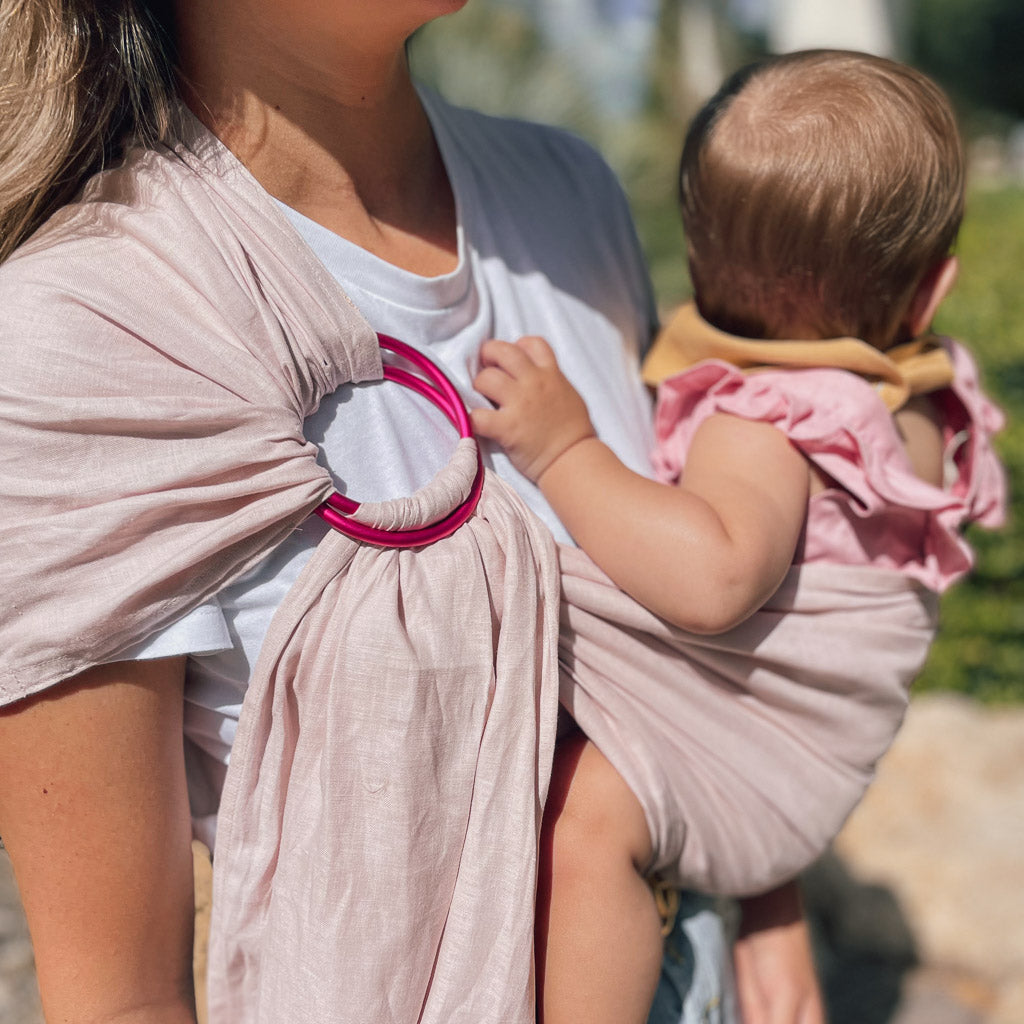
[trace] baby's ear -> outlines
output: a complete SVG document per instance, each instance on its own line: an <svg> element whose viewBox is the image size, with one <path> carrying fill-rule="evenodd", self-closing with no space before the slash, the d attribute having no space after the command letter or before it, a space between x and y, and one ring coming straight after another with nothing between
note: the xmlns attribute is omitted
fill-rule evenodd
<svg viewBox="0 0 1024 1024"><path fill-rule="evenodd" d="M939 307L954 286L959 272L959 260L954 256L949 256L938 262L925 274L912 299L904 321L908 336L914 338L925 332L930 326Z"/></svg>

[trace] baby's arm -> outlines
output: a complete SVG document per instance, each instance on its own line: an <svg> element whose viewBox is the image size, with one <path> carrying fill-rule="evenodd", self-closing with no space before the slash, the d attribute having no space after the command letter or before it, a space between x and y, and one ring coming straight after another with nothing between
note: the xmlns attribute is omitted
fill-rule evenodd
<svg viewBox="0 0 1024 1024"><path fill-rule="evenodd" d="M481 370L473 385L498 408L473 410L474 430L502 444L517 468L536 483L575 540L620 587L661 617L694 632L719 633L748 617L776 590L791 563L806 514L810 475L806 461L775 427L722 414L711 415L696 432L679 487L667 487L632 472L596 437L584 403L559 370L551 349L541 338L530 337L513 344L490 340L481 349Z"/></svg>

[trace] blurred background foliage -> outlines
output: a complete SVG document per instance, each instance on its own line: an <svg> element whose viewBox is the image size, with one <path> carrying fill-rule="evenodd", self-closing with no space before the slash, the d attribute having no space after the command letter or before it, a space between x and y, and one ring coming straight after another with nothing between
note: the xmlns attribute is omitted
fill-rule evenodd
<svg viewBox="0 0 1024 1024"><path fill-rule="evenodd" d="M1024 117L1024 6L1019 0L916 0L908 35L909 57L915 64L939 79L973 121L1004 123Z"/></svg>
<svg viewBox="0 0 1024 1024"><path fill-rule="evenodd" d="M936 329L968 341L982 366L986 388L1007 414L1007 426L996 442L1010 476L1011 519L1007 528L995 534L974 529L969 536L979 556L974 574L950 590L943 599L941 629L919 687L961 690L991 702L1024 701L1024 524L1018 511L1024 507L1024 224L1024 188L1007 186L985 187L979 182L969 196L968 211L958 244L962 268L960 282L937 316Z"/></svg>
<svg viewBox="0 0 1024 1024"><path fill-rule="evenodd" d="M675 207L676 167L686 120L726 73L766 52L772 41L765 21L756 17L765 0L472 0L461 13L436 21L413 40L411 52L417 75L456 102L489 112L562 125L593 142L617 172L628 194L663 316L689 296L682 233ZM1008 426L997 442L1010 476L1011 508L1021 508L1024 476L1024 0L889 0L894 54L932 74L954 99L971 155L972 172L967 214L958 247L963 269L958 287L939 313L937 329L968 341L980 362L986 386L1008 415ZM960 690L991 703L1024 702L1024 525L1018 516L1001 533L972 532L978 555L977 571L943 598L941 634L918 687ZM627 14L645 11L647 27L624 16L609 29L608 13L613 7Z"/></svg>

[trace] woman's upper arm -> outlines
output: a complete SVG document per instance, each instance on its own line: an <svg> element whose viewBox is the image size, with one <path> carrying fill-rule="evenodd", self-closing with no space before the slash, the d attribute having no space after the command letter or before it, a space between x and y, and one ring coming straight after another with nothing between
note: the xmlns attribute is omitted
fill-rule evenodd
<svg viewBox="0 0 1024 1024"><path fill-rule="evenodd" d="M32 935L46 1019L67 1022L130 1021L134 1024L177 1024L195 1019L191 1010L192 871L189 812L184 770L182 731L184 658L126 662L96 667L46 692L0 710L0 832L12 861Z"/></svg>

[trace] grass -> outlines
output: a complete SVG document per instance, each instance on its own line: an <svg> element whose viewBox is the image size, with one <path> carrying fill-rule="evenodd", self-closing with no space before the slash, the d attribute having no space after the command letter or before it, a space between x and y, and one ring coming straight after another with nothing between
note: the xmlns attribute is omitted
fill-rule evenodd
<svg viewBox="0 0 1024 1024"><path fill-rule="evenodd" d="M1007 414L1007 427L997 439L997 447L1006 466L1010 484L1011 519L1006 529L996 533L973 529L969 536L979 556L974 574L948 592L943 601L940 633L918 688L962 691L990 703L1024 702L1024 522L1011 511L1020 508L1024 487L1024 278L1024 189L1006 187L973 191L958 248L962 266L960 282L936 319L937 329L967 341L980 363L986 389Z"/></svg>

